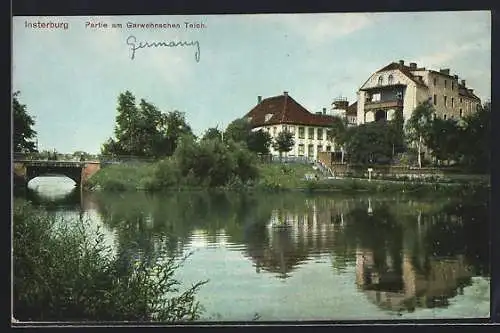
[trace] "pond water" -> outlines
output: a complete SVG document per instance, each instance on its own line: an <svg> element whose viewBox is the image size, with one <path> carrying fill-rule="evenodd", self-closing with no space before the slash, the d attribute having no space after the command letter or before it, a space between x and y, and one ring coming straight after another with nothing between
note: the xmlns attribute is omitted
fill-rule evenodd
<svg viewBox="0 0 500 333"><path fill-rule="evenodd" d="M199 292L198 299L205 309L202 321L239 321L260 320L264 321L449 318L490 317L489 211L487 198L423 198L371 196L364 194L348 196L338 194L266 193L245 194L229 193L212 194L193 192L151 194L141 193L82 193L73 190L73 183L65 178L35 178L30 183L30 190L23 194L27 199L76 222L84 218L100 226L116 253L128 253L135 257L156 251L162 235L168 235L166 245L169 256L181 256L192 253L176 276L186 285L202 280L210 280Z"/></svg>

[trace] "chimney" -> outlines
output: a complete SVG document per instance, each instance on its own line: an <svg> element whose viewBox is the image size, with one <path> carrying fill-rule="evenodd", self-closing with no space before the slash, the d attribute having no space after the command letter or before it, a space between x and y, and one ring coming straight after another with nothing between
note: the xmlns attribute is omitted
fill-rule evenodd
<svg viewBox="0 0 500 333"><path fill-rule="evenodd" d="M402 65L404 65L404 60L399 60L399 64Z"/></svg>
<svg viewBox="0 0 500 333"><path fill-rule="evenodd" d="M440 73L447 75L449 75L450 71L450 69L440 69Z"/></svg>
<svg viewBox="0 0 500 333"><path fill-rule="evenodd" d="M466 80L463 80L462 78L461 83L465 88L466 84Z"/></svg>
<svg viewBox="0 0 500 333"><path fill-rule="evenodd" d="M473 93L473 89L468 89L469 93L473 94L471 93Z"/></svg>
<svg viewBox="0 0 500 333"><path fill-rule="evenodd" d="M410 68L414 70L417 68L417 64L413 62L411 63L410 64Z"/></svg>
<svg viewBox="0 0 500 333"><path fill-rule="evenodd" d="M288 96L288 92L286 91L284 91L283 94L284 96Z"/></svg>
<svg viewBox="0 0 500 333"><path fill-rule="evenodd" d="M323 115L327 114L326 113L326 107L323 107L322 112Z"/></svg>
<svg viewBox="0 0 500 333"><path fill-rule="evenodd" d="M262 101L262 96L258 96L258 103L259 105Z"/></svg>
<svg viewBox="0 0 500 333"><path fill-rule="evenodd" d="M457 80L458 80L458 75L454 75L454 79Z"/></svg>

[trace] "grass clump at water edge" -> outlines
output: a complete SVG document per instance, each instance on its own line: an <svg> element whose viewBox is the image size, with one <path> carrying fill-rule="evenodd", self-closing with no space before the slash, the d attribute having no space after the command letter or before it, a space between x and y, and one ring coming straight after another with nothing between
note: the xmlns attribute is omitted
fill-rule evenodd
<svg viewBox="0 0 500 333"><path fill-rule="evenodd" d="M60 221L45 211L34 207L28 202L18 199L14 205L14 231L13 246L14 268L14 319L22 321L163 321L172 322L197 320L203 311L195 297L198 290L206 281L198 282L183 292L179 291L180 282L174 278L174 274L184 260L177 261L173 258L163 259L162 251L156 252L154 257L144 260L139 260L132 264L126 259L111 255L111 248L105 245L103 234L98 231L96 236L90 235L84 224Z"/></svg>

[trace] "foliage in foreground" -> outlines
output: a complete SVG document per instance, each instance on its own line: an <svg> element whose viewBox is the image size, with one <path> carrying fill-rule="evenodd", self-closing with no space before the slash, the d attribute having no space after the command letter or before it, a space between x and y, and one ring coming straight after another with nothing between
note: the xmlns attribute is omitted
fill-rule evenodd
<svg viewBox="0 0 500 333"><path fill-rule="evenodd" d="M183 292L179 291L180 282L174 278L174 272L184 260L161 259L162 250L147 260L139 260L132 265L124 258L111 256L111 249L104 244L103 234L98 232L96 237L91 237L82 224L60 223L45 211L35 208L26 201L16 200L14 207L14 296L14 316L17 320L26 321L34 320L39 321L104 321L188 321L198 319L201 311L199 303L195 299L196 292L206 281L195 284Z"/></svg>

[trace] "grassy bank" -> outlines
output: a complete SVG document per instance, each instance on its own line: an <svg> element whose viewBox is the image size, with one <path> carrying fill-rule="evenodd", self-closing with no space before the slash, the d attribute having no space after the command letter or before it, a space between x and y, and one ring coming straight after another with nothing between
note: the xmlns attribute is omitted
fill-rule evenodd
<svg viewBox="0 0 500 333"><path fill-rule="evenodd" d="M303 164L258 164L256 177L244 183L236 178L220 186L208 186L207 182L178 179L179 175L174 163L152 164L141 167L121 165L110 166L102 169L95 176L91 178L88 185L88 189L117 190L195 190L239 190L286 191L294 190L310 192L324 192L329 191L333 192L354 193L364 192L373 193L393 193L424 194L430 191L447 194L456 194L489 190L489 181L484 177L474 177L468 178L464 176L454 179L444 179L420 180L404 178L387 180L375 179L371 181L364 179L345 178L341 179L325 179L309 165ZM305 174L318 174L318 180L305 180Z"/></svg>
<svg viewBox="0 0 500 333"><path fill-rule="evenodd" d="M55 216L35 207L23 200L18 199L14 203L14 228L13 245L14 267L14 317L21 321L187 321L199 318L200 309L195 297L196 292L203 283L199 283L181 293L177 290L180 282L173 278L179 263L173 259L161 260L162 250L158 252L155 257L133 263L121 255L113 256L110 248L105 245L103 235L98 232L89 233L89 225L67 221L57 222Z"/></svg>

